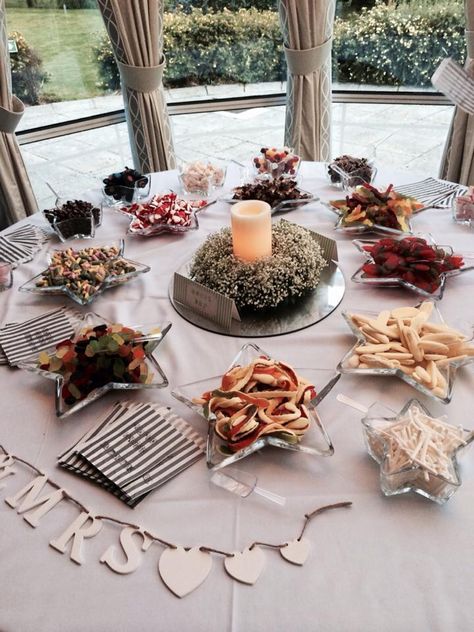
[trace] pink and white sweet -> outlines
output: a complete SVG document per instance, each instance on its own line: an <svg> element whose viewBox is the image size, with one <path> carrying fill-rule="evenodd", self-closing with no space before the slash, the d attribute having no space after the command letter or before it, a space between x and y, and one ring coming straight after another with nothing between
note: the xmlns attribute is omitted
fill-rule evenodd
<svg viewBox="0 0 474 632"><path fill-rule="evenodd" d="M253 163L256 169L259 174L269 174L275 176L286 175L293 176L297 173L300 163L300 157L293 153L292 149L288 147L284 147L280 149L274 148L263 147L260 151L261 156L257 156L253 159Z"/></svg>
<svg viewBox="0 0 474 632"><path fill-rule="evenodd" d="M454 203L454 216L455 220L461 222L465 222L474 221L474 186L470 186L466 194L467 195L456 197Z"/></svg>

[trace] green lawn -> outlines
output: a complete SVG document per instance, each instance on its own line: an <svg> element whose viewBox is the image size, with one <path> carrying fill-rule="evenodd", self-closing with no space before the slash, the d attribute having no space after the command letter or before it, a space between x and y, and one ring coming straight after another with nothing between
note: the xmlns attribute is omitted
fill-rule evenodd
<svg viewBox="0 0 474 632"><path fill-rule="evenodd" d="M96 65L93 59L92 47L97 35L105 31L102 19L98 10L70 10L66 12L62 10L9 8L7 0L7 27L9 32L16 30L22 33L28 43L42 58L44 68L50 75L50 81L45 84L43 92L55 101L80 99L94 96L104 93L95 86L99 79Z"/></svg>

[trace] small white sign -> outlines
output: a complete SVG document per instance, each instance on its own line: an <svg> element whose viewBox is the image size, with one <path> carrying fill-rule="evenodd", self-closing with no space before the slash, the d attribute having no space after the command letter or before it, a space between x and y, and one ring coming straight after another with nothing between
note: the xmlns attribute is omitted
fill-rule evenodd
<svg viewBox="0 0 474 632"><path fill-rule="evenodd" d="M212 321L216 322L227 331L231 331L232 320L241 320L238 310L233 300L193 280L187 276L176 272L174 276L173 291L173 299L198 314ZM327 262L338 261L337 245L335 240L308 229L312 237L320 246L322 255Z"/></svg>
<svg viewBox="0 0 474 632"><path fill-rule="evenodd" d="M9 39L8 42L8 51L11 55L12 54L18 53L18 49L16 40L12 39Z"/></svg>
<svg viewBox="0 0 474 632"><path fill-rule="evenodd" d="M188 307L195 312L219 324L226 329L230 330L232 318L239 319L237 310L234 301L194 281L189 278L178 273L174 274L174 299L179 302Z"/></svg>

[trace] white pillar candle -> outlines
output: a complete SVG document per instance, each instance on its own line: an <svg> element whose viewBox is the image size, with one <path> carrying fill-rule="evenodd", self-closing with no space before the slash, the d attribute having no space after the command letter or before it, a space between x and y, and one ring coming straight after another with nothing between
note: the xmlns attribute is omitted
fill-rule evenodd
<svg viewBox="0 0 474 632"><path fill-rule="evenodd" d="M233 247L234 256L241 260L249 262L262 258L271 256L272 250L271 209L270 205L265 202L256 200L240 201L234 204L231 209L231 220Z"/></svg>

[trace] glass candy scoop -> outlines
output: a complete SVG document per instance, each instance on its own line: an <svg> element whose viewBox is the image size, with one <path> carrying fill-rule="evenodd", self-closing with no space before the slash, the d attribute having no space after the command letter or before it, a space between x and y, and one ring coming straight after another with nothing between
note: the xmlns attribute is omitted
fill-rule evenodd
<svg viewBox="0 0 474 632"><path fill-rule="evenodd" d="M242 498L246 498L253 492L265 498L270 501L278 504L282 506L286 504L286 498L270 491L257 486L257 479L254 475L235 468L226 467L224 470L218 470L214 472L210 479L213 484L239 496Z"/></svg>

